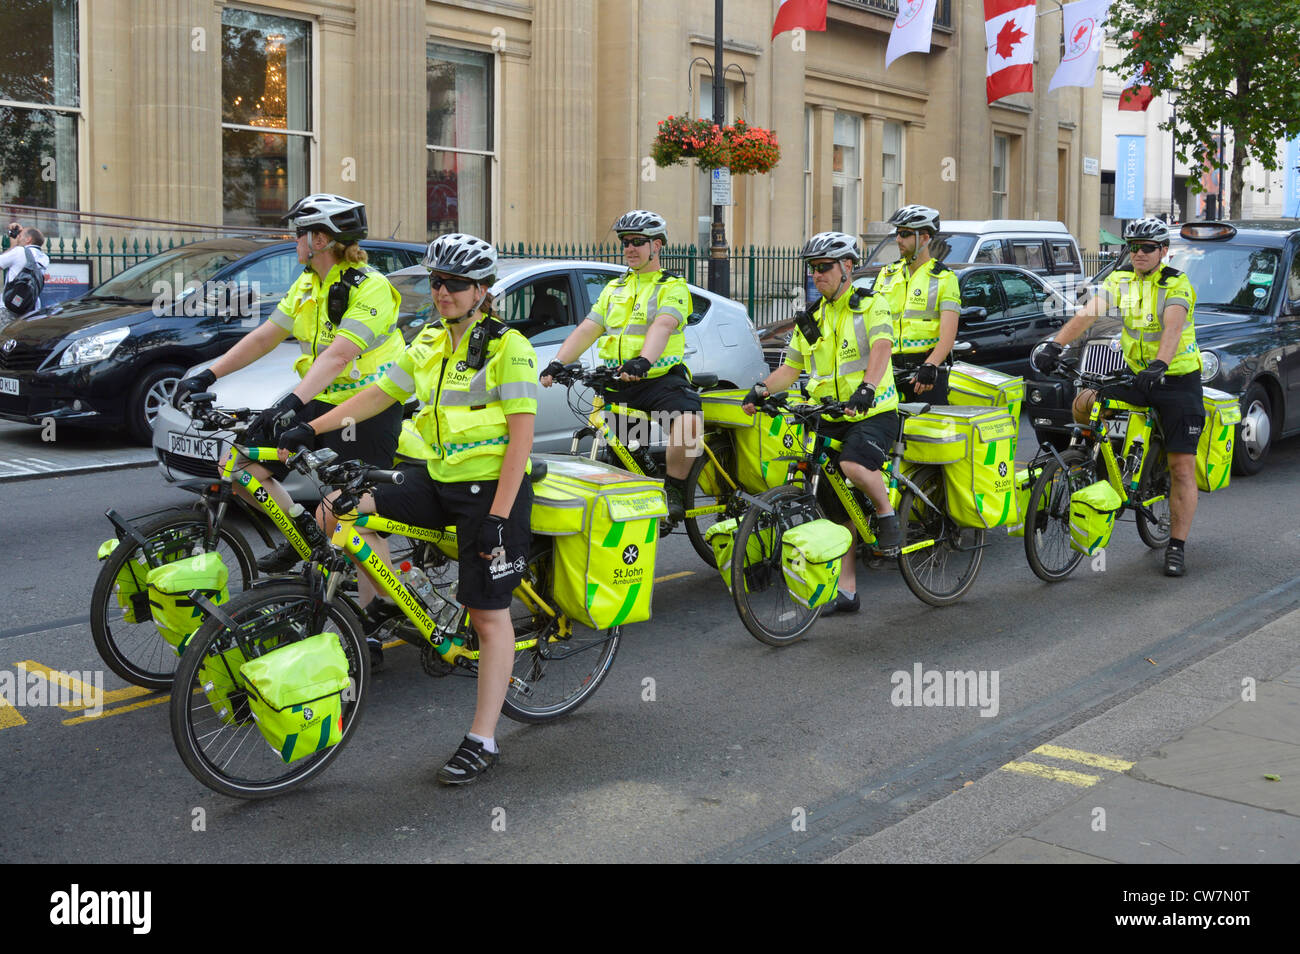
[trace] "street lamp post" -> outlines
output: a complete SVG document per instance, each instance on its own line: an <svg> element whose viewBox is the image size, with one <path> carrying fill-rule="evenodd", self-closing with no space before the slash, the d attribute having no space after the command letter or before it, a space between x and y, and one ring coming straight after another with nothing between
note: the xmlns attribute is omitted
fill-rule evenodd
<svg viewBox="0 0 1300 954"><path fill-rule="evenodd" d="M711 292L730 297L730 279L729 260L722 205L714 202L711 235L708 287ZM725 81L723 61L723 0L715 0L713 87L713 120L720 128L726 124L725 107Z"/></svg>

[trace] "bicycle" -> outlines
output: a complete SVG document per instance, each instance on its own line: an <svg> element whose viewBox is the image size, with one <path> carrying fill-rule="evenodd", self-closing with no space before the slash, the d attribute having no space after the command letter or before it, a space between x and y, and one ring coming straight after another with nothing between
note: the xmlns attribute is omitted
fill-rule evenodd
<svg viewBox="0 0 1300 954"><path fill-rule="evenodd" d="M1165 548L1171 536L1170 492L1172 486L1158 414L1152 409L1103 396L1105 390L1132 386L1135 378L1132 374L1105 375L1079 371L1072 363L1059 363L1058 368L1074 379L1076 386L1095 388L1099 394L1091 407L1088 425L1076 425L1073 432L1078 443L1059 452L1052 448L1040 458L1042 470L1032 488L1027 504L1024 543L1027 560L1034 573L1045 582L1057 582L1069 576L1086 555L1070 546L1070 496L1076 490L1105 479L1119 495L1122 510L1133 510L1140 539L1151 549Z"/></svg>
<svg viewBox="0 0 1300 954"><path fill-rule="evenodd" d="M277 447L242 447L231 442L236 452L227 457L216 480L197 478L181 482L180 488L197 493L200 499L191 507L170 507L128 521L110 507L104 514L113 525L118 542L107 541L101 550L106 552L92 592L90 622L95 647L113 672L130 683L153 690L169 689L179 656L152 622L146 579L150 570L186 557L216 551L229 570L231 595L251 588L260 574L245 535L226 520L232 502L248 516L266 546L274 544L265 524L267 519L289 539L304 560L312 552L293 517L283 511L256 478L235 466L240 455L247 459L279 462ZM213 408L213 393L194 394L192 416L200 432L223 430L241 433L250 416L247 409L226 412ZM257 506L233 493L237 470L239 483L249 491Z"/></svg>
<svg viewBox="0 0 1300 954"><path fill-rule="evenodd" d="M556 382L569 388L568 397L570 408L586 425L574 433L571 453L576 455L582 438L593 437L590 456L594 461L604 452L607 460L641 476L660 477L666 471L644 446L634 440L629 446L619 439L608 417L614 415L649 423L648 413L619 404L606 404L602 394L607 387L621 382L618 369L602 366L588 370L578 362L564 367L555 377ZM715 555L705 536L707 529L716 521L740 516L744 509L730 440L714 440L721 434L707 431L698 439L702 451L693 462L684 487L685 531L698 555L710 566L716 568ZM582 406L573 389L574 384L581 384L595 391L590 410ZM705 390L718 382L715 374L698 374L693 382L697 390ZM661 536L671 531L672 524L666 521L661 526Z"/></svg>
<svg viewBox="0 0 1300 954"><path fill-rule="evenodd" d="M306 530L312 552L300 578L257 587L217 607L196 596L208 616L190 641L177 669L170 714L173 741L192 775L214 790L233 797L262 798L291 790L323 771L352 736L369 692L371 659L354 603L338 589L352 567L351 554L380 592L391 597L416 635L425 672L436 677L456 672L477 676L477 637L451 593L455 580L443 579L421 598L406 587L352 529L353 525L418 539L426 551L419 557L435 570L458 553L455 528L431 529L411 526L376 515L350 514L363 495L380 482L400 483L401 474L354 462L336 463L333 450L295 453L288 461L302 473L314 472L322 484L342 489L333 509L344 516L330 541L314 524ZM555 600L552 537L535 535L511 613L516 635L516 660L502 712L516 722L546 723L574 711L591 697L609 672L620 642L622 628L589 629L560 611ZM349 667L349 687L344 694L341 735L335 745L288 765L258 735L233 666L290 642L326 632L337 634ZM545 465L535 461L531 479L535 482L545 476ZM226 687L216 702L208 696L218 680Z"/></svg>
<svg viewBox="0 0 1300 954"><path fill-rule="evenodd" d="M756 496L739 492L749 507L736 530L733 547L731 591L743 624L758 640L772 646L784 646L805 636L820 615L820 607L808 607L789 596L782 567L782 536L796 525L825 516L816 498L817 482L824 476L847 513L865 548L876 541L876 515L868 500L849 484L830 459L841 443L821 433L829 418L847 413L847 403L827 401L819 404L792 405L782 397L766 399L762 410L784 414L803 423L807 437L801 455L784 459L793 461L786 484ZM931 606L955 604L972 586L982 563L985 530L959 526L946 511L947 490L941 466L904 461L904 420L930 410L930 404L899 404L900 432L882 469L892 506L900 519L902 540L898 557L900 571L911 592Z"/></svg>

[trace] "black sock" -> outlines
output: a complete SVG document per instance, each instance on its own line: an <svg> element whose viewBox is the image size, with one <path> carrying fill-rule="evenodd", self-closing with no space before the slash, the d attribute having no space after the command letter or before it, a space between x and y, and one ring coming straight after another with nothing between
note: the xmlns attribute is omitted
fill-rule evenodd
<svg viewBox="0 0 1300 954"><path fill-rule="evenodd" d="M1168 543L1169 548L1182 550L1185 546L1185 539L1171 538L1169 544Z"/></svg>
<svg viewBox="0 0 1300 954"><path fill-rule="evenodd" d="M665 477L666 485L675 487L679 490L684 492L686 482L684 478L676 478L669 475Z"/></svg>

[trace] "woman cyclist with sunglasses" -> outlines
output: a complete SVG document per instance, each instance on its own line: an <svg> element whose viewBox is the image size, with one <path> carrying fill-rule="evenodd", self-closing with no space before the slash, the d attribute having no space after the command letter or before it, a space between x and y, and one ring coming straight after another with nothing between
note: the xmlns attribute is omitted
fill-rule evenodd
<svg viewBox="0 0 1300 954"><path fill-rule="evenodd" d="M532 445L538 392L535 352L525 337L492 317L490 287L496 279L496 249L481 239L460 233L441 236L430 244L423 265L430 270L434 306L441 320L425 328L377 382L324 415L286 431L279 442L284 449L314 446L318 437L342 426L347 417L364 422L417 395L424 405L413 424L428 448L427 462L403 465L404 483L382 486L365 496L357 509L426 528L455 526L460 544L458 601L467 608L480 645L476 712L467 737L436 777L445 785L472 783L498 760L495 731L513 667L515 637L509 609L528 557L532 493L525 474ZM367 630L399 612L393 604L373 602L374 589L363 573L359 595ZM388 563L388 545L374 533L353 528Z"/></svg>

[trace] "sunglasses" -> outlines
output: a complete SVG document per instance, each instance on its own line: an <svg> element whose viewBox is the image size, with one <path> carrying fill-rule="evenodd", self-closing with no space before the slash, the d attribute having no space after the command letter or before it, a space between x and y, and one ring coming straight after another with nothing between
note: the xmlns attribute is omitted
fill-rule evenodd
<svg viewBox="0 0 1300 954"><path fill-rule="evenodd" d="M1141 252L1150 254L1155 252L1162 248L1162 245L1155 243L1129 243L1128 247L1130 251L1134 253Z"/></svg>
<svg viewBox="0 0 1300 954"><path fill-rule="evenodd" d="M898 238L910 238L916 235L916 230L910 229L897 229L895 235Z"/></svg>
<svg viewBox="0 0 1300 954"><path fill-rule="evenodd" d="M810 272L814 272L818 274L824 274L833 269L838 265L838 261L830 261L817 264L809 263L808 267Z"/></svg>
<svg viewBox="0 0 1300 954"><path fill-rule="evenodd" d="M651 239L644 236L626 236L621 238L621 243L624 248L631 246L639 248L649 243Z"/></svg>
<svg viewBox="0 0 1300 954"><path fill-rule="evenodd" d="M468 289L475 283L471 280L452 278L445 278L441 276L433 275L430 279L431 290L435 292L445 286L449 292L454 293L462 292Z"/></svg>

